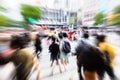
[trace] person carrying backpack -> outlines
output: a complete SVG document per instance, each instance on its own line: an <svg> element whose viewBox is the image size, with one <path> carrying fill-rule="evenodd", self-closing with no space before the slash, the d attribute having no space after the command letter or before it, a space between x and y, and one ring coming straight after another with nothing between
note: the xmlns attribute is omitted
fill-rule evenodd
<svg viewBox="0 0 120 80"><path fill-rule="evenodd" d="M64 42L63 47L63 52L65 53L66 57L65 61L66 65L68 62L69 64L68 55L71 51L71 48L70 41L69 41L67 33L63 33L63 38Z"/></svg>
<svg viewBox="0 0 120 80"><path fill-rule="evenodd" d="M64 52L65 45L64 47L65 43L65 41L63 37L63 35L62 35L58 37L60 38L60 40L59 45L60 43L59 47L60 45L60 59L63 66L66 72L66 68L68 63L68 58L67 53Z"/></svg>

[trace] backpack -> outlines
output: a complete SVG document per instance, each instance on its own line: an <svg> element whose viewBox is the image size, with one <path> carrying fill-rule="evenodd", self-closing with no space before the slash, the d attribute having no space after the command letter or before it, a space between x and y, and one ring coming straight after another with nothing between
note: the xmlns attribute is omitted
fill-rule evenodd
<svg viewBox="0 0 120 80"><path fill-rule="evenodd" d="M64 41L63 50L63 52L67 54L71 52L71 47L69 42L68 41Z"/></svg>

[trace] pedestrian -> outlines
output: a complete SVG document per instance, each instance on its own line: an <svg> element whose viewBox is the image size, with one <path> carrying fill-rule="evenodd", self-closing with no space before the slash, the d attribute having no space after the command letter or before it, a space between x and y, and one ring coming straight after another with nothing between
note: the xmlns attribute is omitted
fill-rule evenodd
<svg viewBox="0 0 120 80"><path fill-rule="evenodd" d="M63 32L61 30L58 34L59 39L61 36L63 36Z"/></svg>
<svg viewBox="0 0 120 80"><path fill-rule="evenodd" d="M59 36L60 40L59 39L60 52L60 59L63 66L66 72L67 69L66 66L67 66L66 59L67 61L67 56L64 52L63 50L64 44L63 34Z"/></svg>
<svg viewBox="0 0 120 80"><path fill-rule="evenodd" d="M79 80L98 80L97 72L98 70L102 70L104 65L105 65L105 59L103 54L102 51L101 51L97 48L94 46L81 41L80 43L79 41L79 44L76 49L77 55L77 63L79 76Z"/></svg>
<svg viewBox="0 0 120 80"><path fill-rule="evenodd" d="M49 50L51 54L51 62L52 60L51 66L52 70L51 74L53 75L54 71L54 64L56 60L56 64L60 67L59 68L61 74L62 72L60 64L59 59L60 52L58 42L57 44L58 39L54 37L52 37L52 43L49 47Z"/></svg>
<svg viewBox="0 0 120 80"><path fill-rule="evenodd" d="M39 58L39 54L42 52L42 48L41 43L42 45L41 41L40 36L39 34L36 34L35 45L35 51L38 58Z"/></svg>
<svg viewBox="0 0 120 80"><path fill-rule="evenodd" d="M73 36L73 32L71 30L69 33L69 40L72 41Z"/></svg>
<svg viewBox="0 0 120 80"><path fill-rule="evenodd" d="M3 57L4 59L2 60L6 60L7 58L7 62L5 62L5 64L9 62L13 62L16 68L16 73L14 77L13 76L13 80L30 80L30 77L34 71L33 71L34 69L37 73L36 79L34 80L40 80L40 71L38 66L38 62L34 55L34 52L27 48L26 45L27 43L25 37L22 35L15 35L17 36L13 36L10 43L10 48L12 51L10 52L13 52L6 57L5 58Z"/></svg>
<svg viewBox="0 0 120 80"><path fill-rule="evenodd" d="M80 38L77 42L78 46L82 41L82 43L87 44L93 46L95 45L89 40L89 34L88 33L84 33L81 39Z"/></svg>
<svg viewBox="0 0 120 80"><path fill-rule="evenodd" d="M27 41L25 41L26 43L26 47L30 47L32 45L31 42L31 37L30 33L26 32L19 35L24 35L22 36L26 38L23 38Z"/></svg>
<svg viewBox="0 0 120 80"><path fill-rule="evenodd" d="M99 40L99 35L98 34L95 36L94 43L98 48L99 46L99 42L98 38Z"/></svg>
<svg viewBox="0 0 120 80"><path fill-rule="evenodd" d="M117 80L117 79L114 73L113 68L113 63L115 56L115 51L113 47L109 44L107 43L107 39L105 35L98 35L97 39L99 43L98 46L104 53L104 54L106 57L106 62L107 62L104 69L99 71L98 72L99 76L99 80L103 80L105 72L107 72L107 73L110 77L111 80Z"/></svg>
<svg viewBox="0 0 120 80"><path fill-rule="evenodd" d="M84 34L84 36L82 36L82 38L77 41L77 44L75 48L75 52L74 55L79 55L79 54L81 51L81 46L80 45L84 46L85 45L90 45L91 42L88 40L89 36L88 34Z"/></svg>
<svg viewBox="0 0 120 80"><path fill-rule="evenodd" d="M74 39L76 42L78 35L77 37L77 32L74 32Z"/></svg>
<svg viewBox="0 0 120 80"><path fill-rule="evenodd" d="M69 62L68 56L71 51L71 48L70 41L69 41L67 33L64 32L63 34L63 38L64 44L63 45L64 49L63 47L64 50L63 51L65 55L65 64L67 65Z"/></svg>

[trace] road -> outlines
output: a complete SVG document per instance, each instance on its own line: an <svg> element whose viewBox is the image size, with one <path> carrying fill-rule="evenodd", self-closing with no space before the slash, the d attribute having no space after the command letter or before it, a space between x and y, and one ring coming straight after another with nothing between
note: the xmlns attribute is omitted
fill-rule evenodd
<svg viewBox="0 0 120 80"><path fill-rule="evenodd" d="M76 57L74 56L74 57L69 57L70 64L68 65L68 71L64 72L63 74L60 74L57 68L56 68L57 71L55 71L56 72L54 76L50 76L50 62L49 62L49 57L47 58L47 60L45 60L46 62L45 62L46 64L45 65L41 65L41 67L43 68L43 67L46 67L46 69L43 70L41 70L41 75L42 75L42 78L43 80L70 80L71 79L71 80L78 80L78 75L77 75ZM118 35L116 35L115 33L107 33L106 35L108 36L108 41L115 48L115 51L116 51L116 57L114 61L115 64L114 69L115 70L115 73L118 78L120 79L120 76L119 75L120 75L120 54L119 53L120 53L120 49L119 48L120 48L120 39ZM75 45L75 42L73 42L71 43L72 47L76 47L74 46ZM105 80L109 80L109 77L106 75L106 77ZM44 63L44 60L42 60L40 62L42 64L42 62ZM93 40L93 37L91 37L92 39L91 40ZM46 72L49 72L49 73L46 73ZM47 65L47 67L46 66ZM43 56L42 56L43 57ZM49 65L48 65L49 64Z"/></svg>
<svg viewBox="0 0 120 80"><path fill-rule="evenodd" d="M59 71L58 66L55 67L54 74L55 75L51 76L50 59L50 53L48 53L48 46L45 41L44 39L43 41L43 48L42 55L39 60L40 65L41 75L42 80L78 80L77 68L76 63L76 57L74 56L70 56L69 59L69 65L67 67L67 71L64 70L64 68L62 69L63 73L59 73ZM114 33L108 33L106 34L108 37L108 42L112 45L114 46L116 53L116 57L114 61L115 65L114 67L115 73L120 80L120 75L119 77L120 73L120 48L119 50L120 46L120 37ZM9 76L10 72L10 71L14 71L13 67L14 67L12 63L9 63L9 64L2 66L0 66L0 76L4 76L2 77L0 77L0 80L10 80L10 78L6 78L6 76ZM72 47L75 47L75 42L71 42ZM109 80L108 76L106 74L105 80ZM35 80L33 75L33 79L30 80ZM93 38L94 37L91 37L91 41ZM33 47L30 48L33 49Z"/></svg>

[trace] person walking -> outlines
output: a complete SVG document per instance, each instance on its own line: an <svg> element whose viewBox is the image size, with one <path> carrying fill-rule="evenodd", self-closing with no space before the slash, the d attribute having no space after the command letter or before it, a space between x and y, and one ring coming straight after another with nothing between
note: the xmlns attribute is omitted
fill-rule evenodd
<svg viewBox="0 0 120 80"><path fill-rule="evenodd" d="M14 77L13 76L13 80L30 80L30 77L34 71L33 71L34 69L37 73L37 76L35 80L41 80L40 75L40 70L38 66L38 64L39 66L38 61L34 55L34 52L27 48L26 46L28 43L28 41L27 41L25 36L21 35L15 35L14 37L13 35L10 43L10 50L9 54L5 57L0 57L0 60L4 61L5 60L4 64L8 63L9 62L13 62L16 68L16 73ZM13 53L10 53L11 52ZM2 64L3 66L3 63Z"/></svg>
<svg viewBox="0 0 120 80"><path fill-rule="evenodd" d="M88 33L84 32L82 38L79 40L82 41L90 45L94 45L93 46L95 45L89 40L89 36L90 37Z"/></svg>
<svg viewBox="0 0 120 80"><path fill-rule="evenodd" d="M69 40L72 41L73 36L73 32L71 30L69 33Z"/></svg>
<svg viewBox="0 0 120 80"><path fill-rule="evenodd" d="M105 65L105 59L103 54L101 50L94 46L87 43L83 41L82 43L82 41L80 42L79 43L76 49L77 57L77 64L78 68L79 80L98 80L97 72L98 70L102 70L104 65Z"/></svg>
<svg viewBox="0 0 120 80"><path fill-rule="evenodd" d="M62 73L61 66L59 61L59 57L60 53L58 42L57 44L58 39L54 37L52 37L52 44L49 46L49 50L51 54L51 57L50 55L52 63L51 64L52 72L51 73L53 76L54 70L54 64L56 60L56 63L59 67L60 73Z"/></svg>
<svg viewBox="0 0 120 80"><path fill-rule="evenodd" d="M105 35L98 35L97 39L99 43L98 42L98 47L103 51L105 56L106 56L106 62L107 62L104 69L99 71L98 72L99 76L99 80L103 80L104 79L104 75L106 71L107 73L110 77L111 80L117 80L117 79L114 73L113 66L113 62L115 58L115 51L113 47L109 44L107 43L107 39Z"/></svg>
<svg viewBox="0 0 120 80"><path fill-rule="evenodd" d="M63 48L64 46L63 51L65 55L65 64L67 65L69 62L68 55L71 51L71 48L70 41L69 41L67 33L64 32L63 35L63 42L64 40Z"/></svg>
<svg viewBox="0 0 120 80"><path fill-rule="evenodd" d="M38 58L39 58L39 54L40 54L42 50L41 43L40 35L38 34L36 34L35 44L35 48L36 50L35 51Z"/></svg>
<svg viewBox="0 0 120 80"><path fill-rule="evenodd" d="M67 69L66 66L67 66L66 59L67 61L67 56L64 52L63 49L64 45L63 32L60 36L59 34L60 41L59 39L60 52L60 59L63 66L66 72Z"/></svg>

